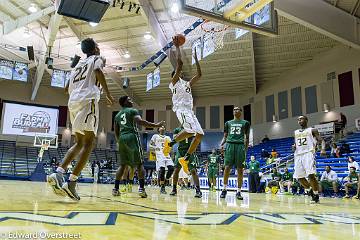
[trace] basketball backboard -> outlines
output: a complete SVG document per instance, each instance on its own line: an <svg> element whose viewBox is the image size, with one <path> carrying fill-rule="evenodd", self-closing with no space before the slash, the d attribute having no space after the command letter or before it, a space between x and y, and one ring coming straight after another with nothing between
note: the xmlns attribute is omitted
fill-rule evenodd
<svg viewBox="0 0 360 240"><path fill-rule="evenodd" d="M182 10L186 14L195 16L212 21L217 22L237 28L248 30L257 33L269 36L273 36L278 34L278 29L277 14L274 8L273 0L181 0Z"/></svg>
<svg viewBox="0 0 360 240"><path fill-rule="evenodd" d="M36 133L34 138L34 142L33 146L38 147L44 147L44 145L48 145L45 147L50 148L58 148L58 135L54 134Z"/></svg>

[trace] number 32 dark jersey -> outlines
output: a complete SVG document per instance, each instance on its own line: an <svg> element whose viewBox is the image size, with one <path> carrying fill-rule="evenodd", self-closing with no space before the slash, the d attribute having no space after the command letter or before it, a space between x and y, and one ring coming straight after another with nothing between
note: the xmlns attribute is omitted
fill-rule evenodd
<svg viewBox="0 0 360 240"><path fill-rule="evenodd" d="M313 128L309 127L311 128L301 129L299 129L295 131L295 142L296 146L295 155L298 155L311 152L314 153L315 153L317 141L312 132Z"/></svg>

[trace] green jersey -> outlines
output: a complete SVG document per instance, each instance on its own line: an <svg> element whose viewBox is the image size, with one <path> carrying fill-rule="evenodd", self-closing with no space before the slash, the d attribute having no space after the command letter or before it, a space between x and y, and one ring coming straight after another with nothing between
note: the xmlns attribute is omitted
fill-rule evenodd
<svg viewBox="0 0 360 240"><path fill-rule="evenodd" d="M138 131L137 126L135 122L135 116L140 115L137 109L131 108L124 108L116 115L115 120L115 124L119 125L120 129L120 135L131 134L138 134Z"/></svg>
<svg viewBox="0 0 360 240"><path fill-rule="evenodd" d="M226 142L229 143L237 143L244 144L245 135L248 131L250 127L250 123L248 121L244 120L238 120L234 119L234 120L227 121L225 124L224 132L227 133L227 137Z"/></svg>
<svg viewBox="0 0 360 240"><path fill-rule="evenodd" d="M219 161L220 163L220 157L218 155L214 154L210 154L208 157L208 168L217 168L218 166Z"/></svg>
<svg viewBox="0 0 360 240"><path fill-rule="evenodd" d="M186 139L178 143L178 150L187 151L189 148L191 144L191 139L193 138L189 138L187 139ZM184 129L179 127L179 128L174 129L173 134L176 135L182 131Z"/></svg>
<svg viewBox="0 0 360 240"><path fill-rule="evenodd" d="M272 175L272 179L276 181L280 181L282 179L282 175L278 172L275 174L274 172Z"/></svg>
<svg viewBox="0 0 360 240"><path fill-rule="evenodd" d="M250 161L248 164L248 169L249 169L251 173L258 173L260 170L260 165L259 161L255 161L257 160L253 161Z"/></svg>
<svg viewBox="0 0 360 240"><path fill-rule="evenodd" d="M355 173L351 173L348 175L349 181L350 182L357 182L358 180L358 175Z"/></svg>
<svg viewBox="0 0 360 240"><path fill-rule="evenodd" d="M292 181L293 180L293 176L292 173L288 172L289 173L284 173L282 176L282 180L285 181Z"/></svg>

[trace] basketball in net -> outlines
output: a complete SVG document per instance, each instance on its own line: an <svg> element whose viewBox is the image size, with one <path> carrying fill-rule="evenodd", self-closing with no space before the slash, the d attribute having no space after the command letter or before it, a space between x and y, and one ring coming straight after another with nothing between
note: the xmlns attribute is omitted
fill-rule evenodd
<svg viewBox="0 0 360 240"><path fill-rule="evenodd" d="M212 34L212 35L214 39L216 49L220 49L223 48L224 44L224 37L226 33L230 26L221 23L215 22L209 20L205 20L203 24L201 26L202 31L206 32L204 33Z"/></svg>

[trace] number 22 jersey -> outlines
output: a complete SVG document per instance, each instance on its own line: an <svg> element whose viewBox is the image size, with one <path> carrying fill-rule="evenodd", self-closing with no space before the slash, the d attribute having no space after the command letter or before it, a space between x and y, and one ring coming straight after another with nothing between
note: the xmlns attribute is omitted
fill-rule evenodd
<svg viewBox="0 0 360 240"><path fill-rule="evenodd" d="M296 146L295 155L299 155L310 152L315 153L315 149L317 141L312 132L313 128L309 127L310 128L303 129L299 129L295 131L295 142Z"/></svg>
<svg viewBox="0 0 360 240"><path fill-rule="evenodd" d="M71 71L69 82L69 105L72 103L84 101L94 99L98 101L100 97L101 92L100 83L96 81L95 70L99 69L101 70L104 66L104 62L101 56L96 55L92 55L81 61L77 64L76 68Z"/></svg>

